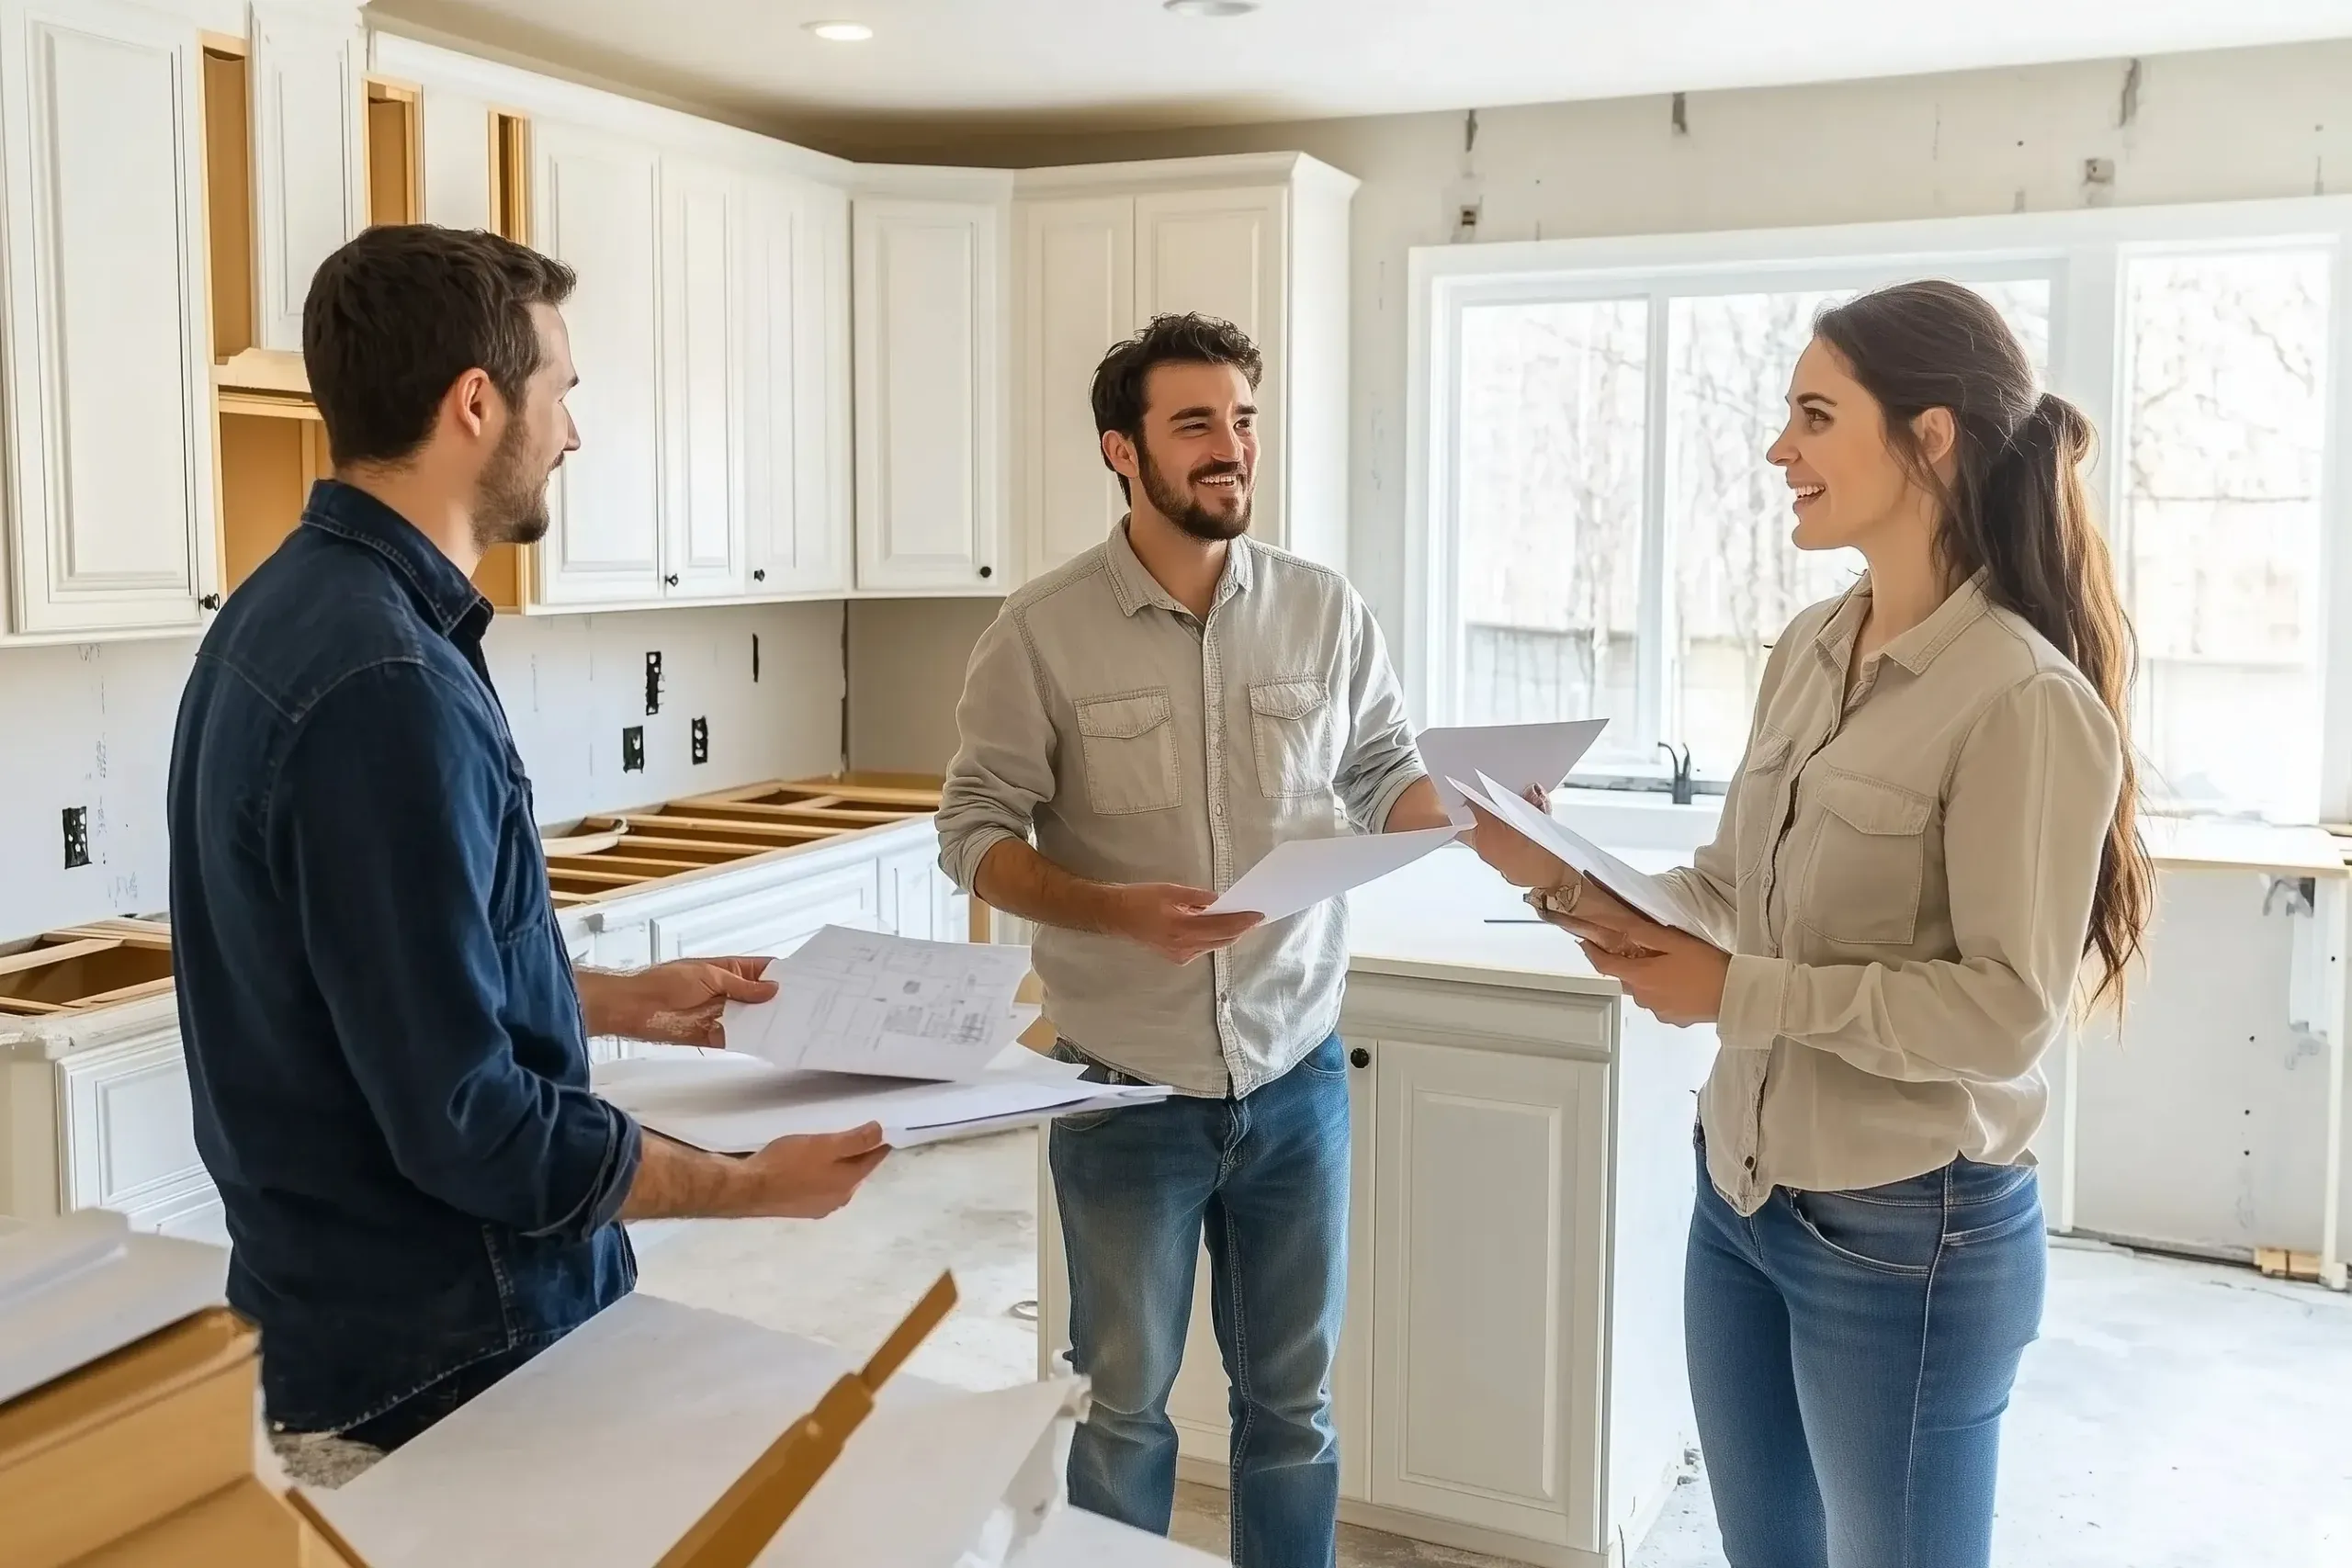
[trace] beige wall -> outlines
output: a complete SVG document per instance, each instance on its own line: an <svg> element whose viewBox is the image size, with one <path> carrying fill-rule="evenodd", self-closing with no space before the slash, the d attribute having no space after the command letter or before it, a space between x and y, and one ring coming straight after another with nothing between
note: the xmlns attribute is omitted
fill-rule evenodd
<svg viewBox="0 0 2352 1568"><path fill-rule="evenodd" d="M936 773L944 772L957 745L955 710L970 649L999 611L1000 600L925 600L851 601L847 607L846 644L849 765L857 770Z"/></svg>

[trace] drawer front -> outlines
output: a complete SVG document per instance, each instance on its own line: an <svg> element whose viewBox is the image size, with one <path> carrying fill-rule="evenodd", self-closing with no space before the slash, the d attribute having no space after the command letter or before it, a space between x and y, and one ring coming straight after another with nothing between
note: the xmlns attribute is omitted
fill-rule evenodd
<svg viewBox="0 0 2352 1568"><path fill-rule="evenodd" d="M881 929L876 867L870 862L725 899L650 922L652 956L661 963L683 957L786 956L828 924L869 931Z"/></svg>
<svg viewBox="0 0 2352 1568"><path fill-rule="evenodd" d="M189 1080L176 1034L136 1045L96 1051L58 1064L62 1208L102 1207L123 1212L143 1228L158 1228L215 1201L214 1190L194 1145Z"/></svg>

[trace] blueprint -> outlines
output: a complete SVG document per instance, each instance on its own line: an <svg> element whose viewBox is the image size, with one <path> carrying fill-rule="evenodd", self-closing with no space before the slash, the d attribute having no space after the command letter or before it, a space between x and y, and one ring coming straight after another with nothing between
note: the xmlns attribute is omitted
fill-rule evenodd
<svg viewBox="0 0 2352 1568"><path fill-rule="evenodd" d="M729 1004L723 1019L728 1047L785 1067L923 1079L967 1079L979 1076L1020 1031L1014 998L1031 963L1027 947L920 941L831 925L766 969L764 977L778 984L778 996L764 1004Z"/></svg>

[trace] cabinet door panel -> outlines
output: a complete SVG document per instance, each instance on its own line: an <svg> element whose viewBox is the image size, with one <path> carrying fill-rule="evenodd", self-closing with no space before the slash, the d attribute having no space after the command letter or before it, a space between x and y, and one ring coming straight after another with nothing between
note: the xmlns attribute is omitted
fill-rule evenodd
<svg viewBox="0 0 2352 1568"><path fill-rule="evenodd" d="M736 250L742 199L731 177L673 163L664 170L664 305L668 314L664 359L668 380L669 491L663 557L663 583L669 597L727 595L741 592L744 575L741 426L736 360L741 321Z"/></svg>
<svg viewBox="0 0 2352 1568"><path fill-rule="evenodd" d="M208 297L202 284L198 52L195 30L163 15L107 0L12 0L0 6L0 113L6 116L7 328L11 433L7 475L17 630L28 634L198 626L214 552Z"/></svg>
<svg viewBox="0 0 2352 1568"><path fill-rule="evenodd" d="M1272 543L1283 545L1286 477L1284 348L1287 335L1285 191L1281 186L1150 195L1136 199L1136 240L1141 314L1197 312L1229 321L1250 336L1265 355L1265 370L1256 397L1261 448L1254 492L1253 534Z"/></svg>
<svg viewBox="0 0 2352 1568"><path fill-rule="evenodd" d="M157 1228L170 1219L216 1201L214 1188L195 1145L189 1077L176 1032L148 1043L92 1052L60 1064L61 1119L67 1147L62 1208L105 1207L124 1213L143 1228Z"/></svg>
<svg viewBox="0 0 2352 1568"><path fill-rule="evenodd" d="M730 897L650 922L654 956L661 963L682 957L747 956L786 957L827 924L870 931L879 929L876 872L870 863L801 878L786 885Z"/></svg>
<svg viewBox="0 0 2352 1568"><path fill-rule="evenodd" d="M539 549L538 598L551 604L656 600L661 596L662 459L660 205L658 165L651 152L545 120L534 125L533 243L576 270L577 286L563 310L580 383L568 399L582 446L565 458L549 485L551 530Z"/></svg>
<svg viewBox="0 0 2352 1568"><path fill-rule="evenodd" d="M285 6L255 5L253 13L254 187L258 198L256 258L260 297L255 337L263 349L300 353L303 307L319 264L366 225L366 191L363 114L364 40L355 17L344 25Z"/></svg>
<svg viewBox="0 0 2352 1568"><path fill-rule="evenodd" d="M1597 1547L1599 1349L1605 1213L1606 1069L1597 1065L1388 1041L1378 1043L1379 1107L1374 1207L1380 1247L1373 1306L1374 1402L1379 1414L1371 1484L1374 1503L1565 1545Z"/></svg>
<svg viewBox="0 0 2352 1568"><path fill-rule="evenodd" d="M997 578L999 366L999 218L994 206L961 202L888 200L857 202L853 214L856 278L853 292L856 351L858 587L867 590L989 590Z"/></svg>
<svg viewBox="0 0 2352 1568"><path fill-rule="evenodd" d="M1033 577L1052 570L1099 544L1126 510L1117 479L1105 467L1091 410L1091 378L1106 350L1136 329L1135 200L1119 197L1033 202L1023 208L1024 279L1023 408L1028 412L1023 455L1026 490L1026 571Z"/></svg>
<svg viewBox="0 0 2352 1568"><path fill-rule="evenodd" d="M746 214L743 258L742 405L745 423L749 545L753 596L844 591L850 584L852 553L848 400L847 205L842 192L817 186L768 184L755 189Z"/></svg>

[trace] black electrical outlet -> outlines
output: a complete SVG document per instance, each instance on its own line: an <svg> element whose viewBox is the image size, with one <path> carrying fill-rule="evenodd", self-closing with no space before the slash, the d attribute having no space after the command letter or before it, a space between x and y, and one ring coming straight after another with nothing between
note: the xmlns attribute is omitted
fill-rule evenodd
<svg viewBox="0 0 2352 1568"><path fill-rule="evenodd" d="M691 761L694 765L707 764L709 757L709 738L708 724L706 717L698 716L693 719L691 727Z"/></svg>
<svg viewBox="0 0 2352 1568"><path fill-rule="evenodd" d="M650 716L659 714L662 695L662 654L657 650L648 652L645 657L645 713Z"/></svg>
<svg viewBox="0 0 2352 1568"><path fill-rule="evenodd" d="M91 864L87 824L87 812L85 807L66 807L62 813L64 865L68 870Z"/></svg>
<svg viewBox="0 0 2352 1568"><path fill-rule="evenodd" d="M758 634L753 634L752 637L752 679L755 684L760 681L761 658L760 642Z"/></svg>
<svg viewBox="0 0 2352 1568"><path fill-rule="evenodd" d="M641 725L624 728L622 739L622 765L625 772L642 772L645 767L644 732Z"/></svg>

